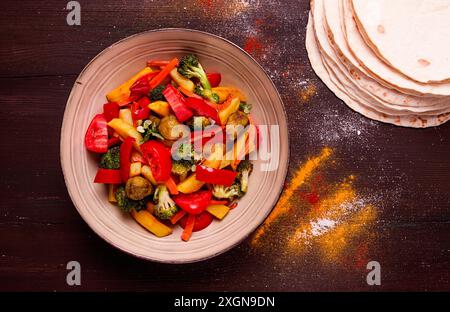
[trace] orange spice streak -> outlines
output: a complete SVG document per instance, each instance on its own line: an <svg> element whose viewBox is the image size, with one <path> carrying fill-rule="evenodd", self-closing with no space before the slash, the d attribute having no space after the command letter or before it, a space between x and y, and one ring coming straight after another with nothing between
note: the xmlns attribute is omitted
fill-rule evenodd
<svg viewBox="0 0 450 312"><path fill-rule="evenodd" d="M272 212L266 220L257 230L251 242L254 245L258 245L261 238L274 222L281 216L289 212L293 206L290 201L296 190L304 184L312 175L315 170L324 162L329 159L332 153L332 149L326 147L322 149L320 154L307 160L306 162L297 169L290 183L286 188Z"/></svg>

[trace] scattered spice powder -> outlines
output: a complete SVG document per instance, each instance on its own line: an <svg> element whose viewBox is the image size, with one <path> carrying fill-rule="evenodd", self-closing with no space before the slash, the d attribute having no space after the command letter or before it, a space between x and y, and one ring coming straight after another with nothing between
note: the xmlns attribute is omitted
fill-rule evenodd
<svg viewBox="0 0 450 312"><path fill-rule="evenodd" d="M309 250L315 246L317 250L321 255L321 260L336 263L345 259L344 253L350 246L354 239L361 235L376 219L377 211L369 199L359 196L354 188L353 183L355 176L351 175L332 188L332 191L323 198L319 202L309 213L304 220L300 221L295 230L288 240L287 247L287 252L296 255ZM356 255L353 255L358 263L364 261L361 256L360 252L356 249Z"/></svg>
<svg viewBox="0 0 450 312"><path fill-rule="evenodd" d="M263 224L259 227L254 236L252 240L252 245L257 245L260 239L271 225L275 221L281 216L289 212L292 207L290 200L293 196L296 190L304 184L306 180L310 178L315 170L324 162L329 159L332 153L332 149L325 147L318 156L313 157L307 160L306 163L299 167L294 174L294 176L280 198L277 205L275 207L272 212Z"/></svg>
<svg viewBox="0 0 450 312"><path fill-rule="evenodd" d="M317 91L317 88L315 84L311 83L308 84L299 91L299 97L302 103L306 103L310 101L312 97L316 95Z"/></svg>
<svg viewBox="0 0 450 312"><path fill-rule="evenodd" d="M262 52L264 47L263 45L256 37L252 36L248 38L247 38L244 45L244 50L248 53L254 55L260 55Z"/></svg>
<svg viewBox="0 0 450 312"><path fill-rule="evenodd" d="M355 175L350 175L338 182L330 184L323 180L323 169L331 168L335 161L332 157L332 149L326 147L316 156L309 159L297 169L293 177L273 211L266 221L257 231L251 242L253 247L261 247L264 241L266 247L272 247L272 235L276 235L278 252L282 248L285 259L291 259L307 252L311 252L319 257L320 261L345 264L350 264L352 268L359 269L365 265L364 261L368 258L368 242L374 238L370 230L377 218L377 209L375 205L379 200L377 195L363 196L356 191L354 184L356 179ZM279 218L289 213L290 218ZM266 234L268 241L261 240ZM302 190L299 197L298 190ZM316 172L320 170L320 176Z"/></svg>

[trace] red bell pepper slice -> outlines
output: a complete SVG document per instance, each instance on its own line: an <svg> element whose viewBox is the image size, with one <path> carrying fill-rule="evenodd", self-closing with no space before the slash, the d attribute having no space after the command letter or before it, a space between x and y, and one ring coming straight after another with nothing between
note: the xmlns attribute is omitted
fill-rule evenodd
<svg viewBox="0 0 450 312"><path fill-rule="evenodd" d="M217 110L212 107L206 103L203 99L194 98L190 97L185 100L186 106L192 110L196 113L196 115L202 116L213 119L216 123L216 124L221 125L220 119Z"/></svg>
<svg viewBox="0 0 450 312"><path fill-rule="evenodd" d="M143 98L138 102L133 102L131 106L131 108L132 116L133 120L141 120L146 119L148 118L150 114L150 109L144 105L143 109L140 103L142 99L146 99L147 98Z"/></svg>
<svg viewBox="0 0 450 312"><path fill-rule="evenodd" d="M237 202L234 202L228 206L230 208L228 209L232 209L231 210L236 208L238 204Z"/></svg>
<svg viewBox="0 0 450 312"><path fill-rule="evenodd" d="M150 90L150 86L149 81L150 83L151 79L158 75L161 71L154 71L143 76L136 80L130 88L130 100L133 101L139 99L144 96L147 96Z"/></svg>
<svg viewBox="0 0 450 312"><path fill-rule="evenodd" d="M109 148L116 145L121 142L119 137L113 137L109 139L108 142L108 148Z"/></svg>
<svg viewBox="0 0 450 312"><path fill-rule="evenodd" d="M155 77L153 77L149 84L150 86L150 90L152 90L156 87L161 84L166 77L169 76L170 72L177 66L179 62L177 58L173 58Z"/></svg>
<svg viewBox="0 0 450 312"><path fill-rule="evenodd" d="M164 90L163 94L170 106L178 120L181 123L191 118L193 115L192 111L186 106L185 99L179 91L169 83Z"/></svg>
<svg viewBox="0 0 450 312"><path fill-rule="evenodd" d="M227 205L229 203L228 200L214 200L212 199L209 204L210 205Z"/></svg>
<svg viewBox="0 0 450 312"><path fill-rule="evenodd" d="M119 117L119 113L120 107L117 103L113 102L110 102L103 105L103 113L105 117L107 122L111 121L112 119L117 118Z"/></svg>
<svg viewBox="0 0 450 312"><path fill-rule="evenodd" d="M153 176L158 183L162 183L168 180L170 177L172 165L172 161L170 149L162 143L158 141L150 140L140 146L141 152L144 158L150 166Z"/></svg>
<svg viewBox="0 0 450 312"><path fill-rule="evenodd" d="M147 108L149 107L147 106L151 103L150 99L146 96L144 97L143 97L137 102L142 109Z"/></svg>
<svg viewBox="0 0 450 312"><path fill-rule="evenodd" d="M106 118L103 114L99 114L94 117L89 126L85 135L85 145L88 150L97 153L106 153L108 150L108 130Z"/></svg>
<svg viewBox="0 0 450 312"><path fill-rule="evenodd" d="M227 136L223 135L223 131L222 128L218 127L208 127L202 131L198 130L195 130L191 132L191 143L196 144L200 139L203 147L206 143L210 142L211 144L216 143L221 143L225 144L226 137ZM222 138L221 142L220 138Z"/></svg>
<svg viewBox="0 0 450 312"><path fill-rule="evenodd" d="M195 216L195 222L192 230L193 232L197 232L202 230L209 226L212 222L214 218L211 214L205 211L205 212ZM179 220L179 224L182 228L186 228L188 219L188 216L185 216Z"/></svg>
<svg viewBox="0 0 450 312"><path fill-rule="evenodd" d="M210 83L211 87L216 87L220 85L221 79L221 74L219 73L207 73L207 77Z"/></svg>
<svg viewBox="0 0 450 312"><path fill-rule="evenodd" d="M208 190L203 191L198 191L194 193L188 194L180 194L173 197L173 199L178 206L183 210L190 214L196 215L201 213L206 210L212 197L212 191Z"/></svg>
<svg viewBox="0 0 450 312"><path fill-rule="evenodd" d="M120 170L108 169L99 168L96 175L94 179L94 183L118 184L122 184L122 177L121 172Z"/></svg>
<svg viewBox="0 0 450 312"><path fill-rule="evenodd" d="M237 172L229 170L223 169L216 169L205 167L206 166L196 165L196 179L203 182L208 183L221 185L228 186L232 185L237 175Z"/></svg>
<svg viewBox="0 0 450 312"><path fill-rule="evenodd" d="M123 181L125 182L128 180L130 171L131 161L130 160L134 142L135 142L135 139L131 137L127 137L121 146L120 151L120 169Z"/></svg>

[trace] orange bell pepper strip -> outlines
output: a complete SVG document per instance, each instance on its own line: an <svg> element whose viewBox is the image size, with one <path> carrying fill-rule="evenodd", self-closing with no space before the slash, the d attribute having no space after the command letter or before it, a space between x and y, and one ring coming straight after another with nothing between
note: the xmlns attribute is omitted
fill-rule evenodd
<svg viewBox="0 0 450 312"><path fill-rule="evenodd" d="M179 61L177 58L172 59L161 71L160 71L158 75L155 76L150 82L150 89L154 89L156 87L169 75L171 70L173 69L178 65Z"/></svg>
<svg viewBox="0 0 450 312"><path fill-rule="evenodd" d="M203 99L202 97L198 95L193 92L190 91L185 88L184 88L181 86L178 87L178 88L180 92L184 94L185 96L190 97L191 97L199 99Z"/></svg>
<svg viewBox="0 0 450 312"><path fill-rule="evenodd" d="M168 189L170 194L172 195L176 195L179 194L178 187L177 189L177 185L171 176L166 182L165 180L165 184Z"/></svg>
<svg viewBox="0 0 450 312"><path fill-rule="evenodd" d="M147 62L147 66L150 67L163 67L167 66L170 62L171 61L163 60L150 60L148 61Z"/></svg>
<svg viewBox="0 0 450 312"><path fill-rule="evenodd" d="M175 224L182 218L186 215L186 212L183 210L179 210L170 220L171 224Z"/></svg>
<svg viewBox="0 0 450 312"><path fill-rule="evenodd" d="M181 237L182 240L188 242L192 234L195 224L196 216L192 214L189 214L188 217L187 222Z"/></svg>

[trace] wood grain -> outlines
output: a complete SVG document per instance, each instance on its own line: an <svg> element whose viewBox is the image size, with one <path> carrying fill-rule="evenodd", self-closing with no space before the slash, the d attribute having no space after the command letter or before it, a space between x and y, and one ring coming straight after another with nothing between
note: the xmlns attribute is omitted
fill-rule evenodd
<svg viewBox="0 0 450 312"><path fill-rule="evenodd" d="M370 121L347 108L319 81L310 68L303 41L309 5L307 1L226 1L174 1L80 1L82 10L82 25L70 27L66 23L65 1L5 1L0 4L0 95L2 141L0 189L2 197L0 208L0 290L99 290L179 291L215 290L450 290L450 124L423 130L405 129ZM322 263L315 253L299 255L295 262L280 259L277 249L254 250L247 241L223 255L201 263L175 266L142 261L117 251L95 235L78 215L66 191L59 161L59 135L65 103L78 73L97 53L118 40L137 32L163 27L185 27L207 31L224 37L244 48L249 38L257 38L263 45L250 51L271 76L282 95L289 119L291 148L291 173L309 156L319 152L324 145L334 148L339 166L328 175L336 180L351 173L358 177L357 185L360 192L380 195L383 199L380 205L378 220L372 231L376 235L368 255L382 264L382 286L370 287L365 282L366 269L350 267L339 263ZM82 264L82 286L70 287L65 284L66 262L76 260ZM315 85L318 93L306 102L297 95L308 85Z"/></svg>

